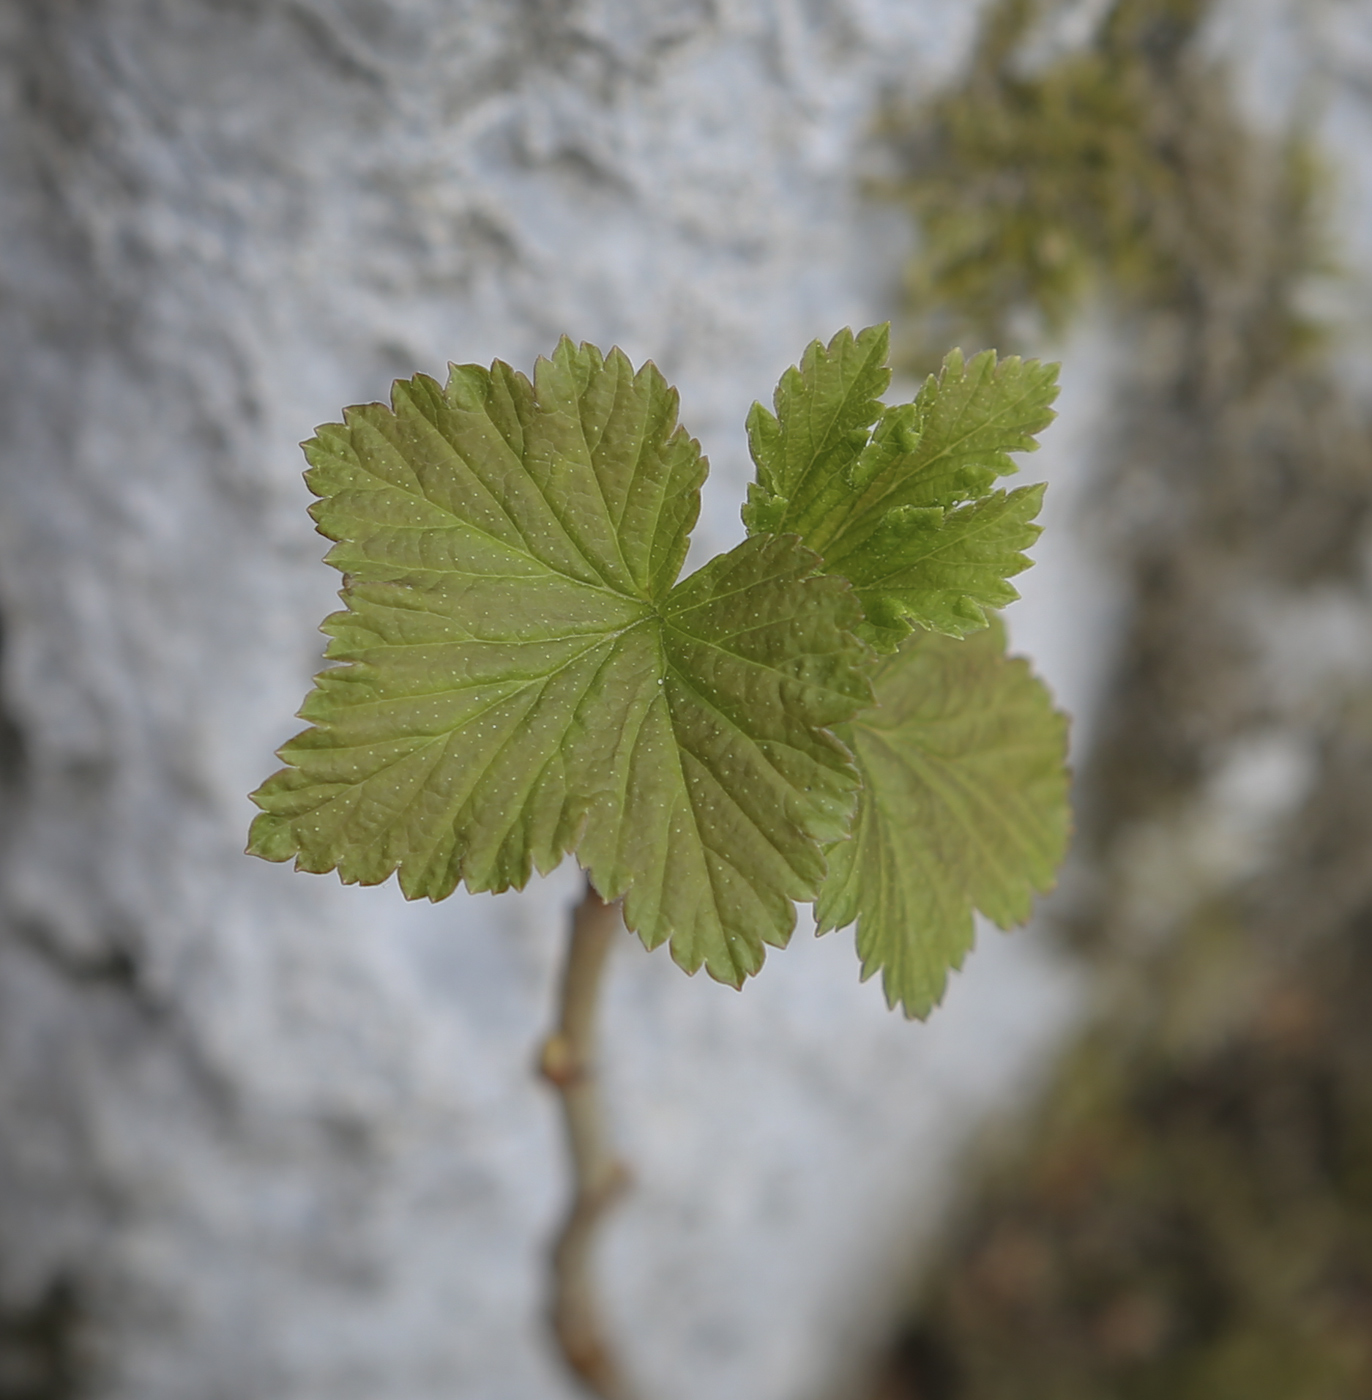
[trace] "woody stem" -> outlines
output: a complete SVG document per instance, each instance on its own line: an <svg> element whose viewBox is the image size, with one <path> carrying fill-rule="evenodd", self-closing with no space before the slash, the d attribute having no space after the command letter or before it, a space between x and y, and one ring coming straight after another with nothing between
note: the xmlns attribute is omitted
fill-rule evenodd
<svg viewBox="0 0 1372 1400"><path fill-rule="evenodd" d="M558 1026L542 1046L541 1072L560 1094L574 1182L573 1199L552 1253L551 1321L564 1360L586 1388L604 1400L631 1400L631 1393L603 1329L591 1260L600 1222L628 1184L628 1171L614 1155L608 1139L595 1064L598 999L606 959L621 925L619 906L603 902L588 882L584 898L574 911L560 997Z"/></svg>

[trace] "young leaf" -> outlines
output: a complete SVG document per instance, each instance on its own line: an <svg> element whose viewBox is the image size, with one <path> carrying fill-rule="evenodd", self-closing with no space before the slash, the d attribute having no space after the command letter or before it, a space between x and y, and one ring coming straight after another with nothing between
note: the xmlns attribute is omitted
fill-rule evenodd
<svg viewBox="0 0 1372 1400"><path fill-rule="evenodd" d="M984 351L967 363L956 349L947 355L940 373L926 379L892 448L870 451L857 463L847 494L801 535L830 562L853 555L879 529L891 510L906 506L948 506L987 495L995 478L1017 471L1010 453L1037 450L1036 435L1054 420L1051 405L1057 396L1057 366L1013 357L998 360L993 351ZM909 443L904 452L891 449Z"/></svg>
<svg viewBox="0 0 1372 1400"><path fill-rule="evenodd" d="M950 352L939 376L929 378L913 403L883 409L874 397L886 384L872 362L886 347L886 326L836 336L827 350L812 344L799 370L789 370L777 391L777 418L755 406L749 429L759 476L743 516L750 530L793 530L824 556L826 571L847 577L858 589L868 616L862 635L882 650L892 650L914 623L958 636L985 626L985 609L1001 606L1019 596L1006 580L1030 563L1022 552L1038 535L1031 522L1042 497L1037 487L1001 496L990 494L995 477L1015 471L1009 453L1036 448L1035 435L1053 419L1050 405L1056 394L1056 367L983 353L965 365L959 351Z"/></svg>
<svg viewBox="0 0 1372 1400"><path fill-rule="evenodd" d="M506 365L454 367L445 388L424 375L395 385L391 404L356 407L306 445L317 528L336 543L328 561L345 573L344 610L326 620L334 668L322 672L300 715L312 725L280 750L286 766L259 789L250 852L351 881L379 883L396 871L406 897L444 898L463 880L472 891L519 887L575 849L603 899L625 898L625 919L650 948L668 939L677 962L736 985L761 965L764 944L784 945L794 924L793 900L813 897L825 873L822 847L845 834L857 783L850 755L828 729L871 701L862 645L851 635L862 614L846 582L816 575L817 558L793 538L755 537L677 584L707 467L697 445L676 423L677 397L650 363L635 374L625 356L563 341L530 381Z"/></svg>
<svg viewBox="0 0 1372 1400"><path fill-rule="evenodd" d="M843 572L855 588L867 614L859 633L882 651L893 651L914 624L957 637L987 626L986 608L1000 608L1020 597L1007 578L1029 567L1031 561L1021 552L1035 541L1042 529L1031 522L1040 509L1044 488L1040 483L1008 493L996 491L983 499L949 509L908 505L894 508L862 548L832 568Z"/></svg>
<svg viewBox="0 0 1372 1400"><path fill-rule="evenodd" d="M742 514L750 533L802 533L829 481L842 480L868 444L871 428L883 411L880 399L892 378L886 363L889 346L889 324L881 324L854 334L848 328L837 333L826 348L818 339L807 348L799 365L785 371L774 395L775 416L755 402L747 422L751 453L758 472Z"/></svg>
<svg viewBox="0 0 1372 1400"><path fill-rule="evenodd" d="M1007 658L999 623L963 641L918 632L879 665L875 680L877 704L841 731L856 753L864 785L852 837L829 851L830 870L815 908L820 933L855 922L864 979L880 968L888 1004L902 1003L906 1016L924 1017L941 998L949 969L959 967L973 940L973 908L1005 929L1029 917L1033 892L1048 890L1065 851L1071 821L1067 801L1066 722L1024 660Z"/></svg>

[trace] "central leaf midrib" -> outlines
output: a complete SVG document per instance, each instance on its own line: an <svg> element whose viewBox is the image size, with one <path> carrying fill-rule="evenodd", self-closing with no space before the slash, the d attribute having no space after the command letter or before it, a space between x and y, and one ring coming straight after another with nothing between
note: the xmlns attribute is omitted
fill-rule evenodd
<svg viewBox="0 0 1372 1400"><path fill-rule="evenodd" d="M370 579L354 574L350 575L343 594L350 616L361 617L360 613L352 608L350 598L355 590L391 587L397 591L395 600L368 596L365 601L369 607L405 614L417 614L451 622L461 622L453 613L430 606L415 606L399 601L401 597L413 598L420 604L436 596L434 591L414 586L407 581L414 574L429 574L436 577L497 583L540 581L537 576L490 574L455 569L433 568L410 570L398 577ZM612 598L637 608L636 616L621 625L628 628L659 611L651 598L641 598L618 589L579 579L552 569L545 569L543 578ZM477 644L522 646L555 641L557 636L506 637L490 638L470 635L463 639ZM591 622L582 633L569 629L570 624L560 623L558 635L595 635L612 630ZM381 642L381 647L432 646L452 642L453 637L421 642Z"/></svg>
<svg viewBox="0 0 1372 1400"><path fill-rule="evenodd" d="M737 985L749 973L749 968L741 964L734 948L735 935L730 934L714 876L707 858L710 854L732 866L749 885L753 883L748 873L740 869L723 850L707 841L684 765L684 756L689 754L736 814L777 855L796 878L804 878L790 857L742 806L708 763L683 742L670 699L663 693L672 735L678 789L690 814L695 845L700 855L710 893L710 907L715 933L722 941L725 955L734 972ZM721 728L732 731L754 750L760 752L758 741L739 726L701 691L684 671L669 660L664 644L660 653L664 678L671 676L697 705L715 718ZM706 952L701 961L708 966L710 958ZM760 942L771 943L764 934ZM778 773L777 779L790 786Z"/></svg>
<svg viewBox="0 0 1372 1400"><path fill-rule="evenodd" d="M557 523L567 541L580 557L585 561L607 590L627 596L622 589L613 583L602 566L590 558L576 536L571 530L549 494L546 482L527 470L527 463L520 463L526 467L527 477L551 516ZM610 533L618 562L626 576L637 585L638 581L624 556L622 541L615 525L603 482L595 467L593 450L586 436L585 423L578 411L575 419L585 453L585 460L607 521L611 525ZM551 407L538 403L538 410L551 416L561 415L565 409ZM515 526L523 539L523 531L512 521ZM548 566L552 573L562 572Z"/></svg>
<svg viewBox="0 0 1372 1400"><path fill-rule="evenodd" d="M464 718L460 723L428 736L415 736L420 742L388 761L357 783L348 785L348 791L357 792L398 765L438 744L446 747L460 731L501 705L519 696L533 687L545 688L556 676L602 647L612 646L635 628L651 621L651 617L642 617L628 626L604 633L596 642L580 650L558 666L528 679L525 683L507 691L477 712ZM514 730L498 746L481 771L468 785L462 800L449 808L450 816L463 807L484 778L518 734ZM444 823L435 823L435 836L425 847L423 864L429 860L442 837ZM402 810L395 812L382 831L388 833L405 814ZM344 753L353 748L362 749L370 746L362 744L335 747L335 752ZM330 805L343 794L338 794L323 805ZM429 768L444 760L441 754ZM360 702L364 705L388 702Z"/></svg>
<svg viewBox="0 0 1372 1400"><path fill-rule="evenodd" d="M582 435L587 447L588 458L606 516L610 523L618 557L626 575L647 595L650 588L651 568L646 569L647 577L640 579L625 557L621 527L649 447L648 425L652 419L652 399L642 403L638 421L634 427L635 452L629 480L623 492L618 512L614 511L605 492L605 484L594 465L594 454L603 440L610 421L608 416L593 448L587 439L583 422ZM666 472L659 481L658 504L654 514L654 535L660 519L661 504L664 499L668 482ZM637 388L636 377L630 375L629 388ZM662 445L665 452L671 445L672 434Z"/></svg>
<svg viewBox="0 0 1372 1400"><path fill-rule="evenodd" d="M745 656L722 645L717 641L672 625L668 620L662 619L663 633L668 631L695 644L709 648L722 654L738 665L766 672L810 689L830 690L830 688L789 675L769 663ZM681 680L693 693L698 695L713 709L719 710L714 702L704 696L686 674L670 661L665 659L666 652L664 647L664 666ZM775 740L778 744L803 752L793 745L785 744L785 740ZM732 721L728 721L738 732L747 735Z"/></svg>
<svg viewBox="0 0 1372 1400"><path fill-rule="evenodd" d="M741 737L750 748L761 753L759 741L735 722L706 695L702 693L680 669L667 662L666 671L678 681L699 706L715 718L722 729L727 729ZM771 838L743 808L706 762L693 750L688 747L677 737L677 747L680 753L688 753L711 777L719 789L750 826L791 865L790 861ZM780 782L790 787L790 783L767 761ZM797 753L804 752L778 739L777 746L790 748ZM682 779L690 803L690 793L683 774ZM668 700L668 711L671 716L671 704ZM673 721L673 734L678 733ZM707 848L702 838L701 847ZM692 801L691 806L694 813L695 807Z"/></svg>
<svg viewBox="0 0 1372 1400"><path fill-rule="evenodd" d="M454 724L432 734L406 736L422 741L415 747L360 781L366 782L431 743L445 741L461 729L479 720L492 710L527 691L531 687L545 684L601 647L618 641L637 628L653 621L652 614L645 614L625 626L587 635L594 639L552 668L521 678L496 678L476 680L464 685L453 685L411 694L383 696L373 699L350 698L350 707L354 712L484 688L508 687L488 704ZM334 746L333 751L341 753L375 747L376 740ZM319 721L314 721L316 727L326 727ZM341 669L352 663L345 661Z"/></svg>

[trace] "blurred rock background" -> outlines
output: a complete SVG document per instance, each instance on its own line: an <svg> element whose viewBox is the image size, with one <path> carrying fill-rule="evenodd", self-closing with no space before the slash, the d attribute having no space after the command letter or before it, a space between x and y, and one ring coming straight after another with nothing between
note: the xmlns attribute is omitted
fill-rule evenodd
<svg viewBox="0 0 1372 1400"><path fill-rule="evenodd" d="M582 0L13 0L0 11L0 490L4 795L0 825L0 1400L543 1400L572 1394L542 1336L543 1257L565 1190L554 1106L530 1071L549 1014L573 870L514 895L423 906L243 859L248 802L309 683L335 584L307 518L296 441L399 375L497 355L524 367L565 331L660 363L712 460L697 558L735 541L746 465L742 418L810 339L895 313L910 374L950 342L1065 355L1063 416L1025 470L1050 479L1048 529L1007 623L1074 713L1083 839L1042 927L982 942L927 1026L906 1025L857 976L849 935L795 939L739 997L623 940L609 993L604 1052L617 1134L639 1177L602 1257L612 1318L649 1395L749 1400L890 1397L1256 1396L1365 1395L1370 1130L1364 1025L1372 735L1366 317L1372 260L1372 15L1354 0L966 5L955 0Z"/></svg>
<svg viewBox="0 0 1372 1400"><path fill-rule="evenodd" d="M354 890L243 858L249 792L270 769L322 652L317 628L338 586L308 519L297 442L349 403L385 396L392 377L498 355L526 368L564 332L659 361L714 464L699 540L705 556L741 537L745 413L813 337L880 319L893 300L907 224L861 198L854 161L888 80L931 87L964 60L977 16L958 0L642 4L427 0L12 0L0 8L0 299L5 371L0 581L7 753L0 964L0 1395L115 1400L531 1400L572 1394L543 1336L543 1260L566 1190L555 1104L533 1074L577 881L570 868L522 895L407 907L393 888ZM828 1394L861 1373L895 1309L909 1241L945 1196L960 1144L989 1111L1023 1096L1077 1000L1065 962L1029 938L989 939L930 1028L906 1026L858 976L849 936L816 942L804 931L740 997L624 942L610 992L604 1047L617 1132L640 1183L608 1238L603 1267L614 1323L652 1394L761 1400Z"/></svg>

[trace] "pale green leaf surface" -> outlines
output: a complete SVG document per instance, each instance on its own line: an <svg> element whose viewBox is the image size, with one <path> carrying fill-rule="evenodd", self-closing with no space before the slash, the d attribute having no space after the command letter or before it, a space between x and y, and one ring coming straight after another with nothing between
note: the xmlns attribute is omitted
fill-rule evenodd
<svg viewBox="0 0 1372 1400"><path fill-rule="evenodd" d="M906 507L948 507L987 495L996 477L1012 474L1018 469L1010 454L1038 450L1036 437L1054 418L1051 406L1057 395L1057 366L1013 357L998 360L993 351L985 351L966 363L956 349L948 354L939 375L928 377L889 446L880 451L880 433L874 435L873 448L857 462L842 509L829 509L815 528L798 532L830 562L856 554L865 540L880 529L891 510Z"/></svg>
<svg viewBox="0 0 1372 1400"><path fill-rule="evenodd" d="M749 442L757 473L742 514L750 533L804 533L804 524L826 493L830 480L843 480L867 446L872 426L884 411L880 397L889 385L889 325L881 324L854 334L847 328L836 334L826 348L818 339L807 348L799 365L784 372L774 396L775 416L755 402L747 422Z"/></svg>
<svg viewBox="0 0 1372 1400"><path fill-rule="evenodd" d="M1030 523L1042 497L1038 489L992 495L994 479L1016 470L1010 454L1036 448L1035 434L1051 421L1057 367L984 353L965 363L959 351L950 352L939 375L929 377L913 403L884 408L874 397L886 387L875 361L886 349L886 326L836 336L827 349L814 342L799 367L788 371L777 391L775 417L755 405L749 430L759 474L743 516L750 530L793 531L824 556L826 571L849 578L859 589L868 620L861 635L887 652L916 624L957 635L985 626L985 608L1002 606L1019 595L1005 581L1030 563L1023 553L1038 533Z"/></svg>
<svg viewBox="0 0 1372 1400"><path fill-rule="evenodd" d="M280 750L286 766L259 789L250 851L352 881L377 884L396 872L407 897L443 898L462 880L473 891L519 886L575 850L603 898L625 897L625 919L651 947L669 939L675 960L735 985L761 965L764 944L784 945L794 924L793 900L812 898L824 875L823 847L846 833L857 782L850 755L828 729L870 702L856 601L844 580L815 576L818 559L793 538L755 537L677 584L707 465L676 419L677 397L651 364L635 373L623 355L563 342L530 381L505 365L454 367L446 387L424 376L396 384L391 404L356 407L306 445L318 529L336 542L328 560L345 573L344 610L327 619L330 660L300 714L312 725Z"/></svg>
<svg viewBox="0 0 1372 1400"><path fill-rule="evenodd" d="M1065 717L1054 710L1048 692L1022 659L1005 657L1003 632L998 624L961 641L922 631L907 638L898 653L882 661L874 678L878 704L841 731L856 754L864 785L852 837L829 851L829 873L815 908L820 932L857 923L857 944L865 978L881 969L888 1004L902 1004L907 1016L924 1017L943 995L949 969L959 967L974 938L974 908L1005 929L1028 918L1034 892L1048 890L1065 851L1070 828Z"/></svg>
<svg viewBox="0 0 1372 1400"><path fill-rule="evenodd" d="M987 609L1001 608L1020 596L1007 579L1029 567L1031 562L1023 553L1039 536L1040 527L1032 523L1040 507L1044 488L1041 484L994 494L953 508L903 506L890 511L880 529L858 551L830 567L851 581L867 614L859 633L884 652L893 649L914 624L956 637L987 626Z"/></svg>

